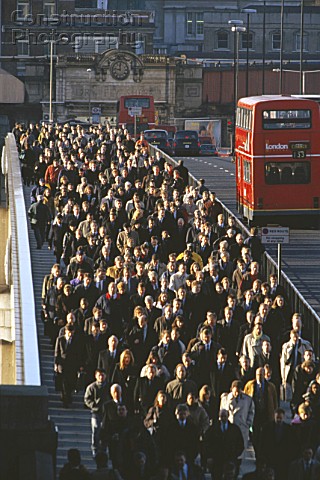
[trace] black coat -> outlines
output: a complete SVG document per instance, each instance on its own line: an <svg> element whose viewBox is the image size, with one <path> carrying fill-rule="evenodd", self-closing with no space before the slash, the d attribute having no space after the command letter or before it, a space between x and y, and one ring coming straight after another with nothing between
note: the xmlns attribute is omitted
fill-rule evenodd
<svg viewBox="0 0 320 480"><path fill-rule="evenodd" d="M166 437L166 446L167 452L166 457L169 463L172 463L174 456L175 452L180 451L184 451L186 455L188 463L194 463L194 461L199 452L200 446L199 436L196 427L191 419L187 418L185 427L181 427L178 421L176 420L172 423L171 427L168 429Z"/></svg>
<svg viewBox="0 0 320 480"><path fill-rule="evenodd" d="M129 366L121 370L118 362L115 367L111 380L111 384L118 383L122 388L123 401L131 413L134 409L134 391L137 379L138 373L137 368L134 366L129 365Z"/></svg>
<svg viewBox="0 0 320 480"><path fill-rule="evenodd" d="M119 348L116 351L115 357L111 356L111 353L109 349L105 349L100 351L99 353L97 367L105 370L107 375L107 380L110 384L110 382L116 365L119 361L120 354L121 352Z"/></svg>
<svg viewBox="0 0 320 480"><path fill-rule="evenodd" d="M137 367L141 369L145 364L151 349L157 344L158 340L157 336L153 328L148 325L147 324L145 338L144 340L144 331L137 325L133 327L128 336L128 341L129 347L133 354Z"/></svg>
<svg viewBox="0 0 320 480"><path fill-rule="evenodd" d="M83 284L79 284L76 288L75 291L76 302L78 306L81 298L85 298L89 301L89 306L88 307L91 311L94 306L97 300L101 294L99 290L96 287L92 281L90 285L87 289Z"/></svg>
<svg viewBox="0 0 320 480"><path fill-rule="evenodd" d="M154 401L159 390L163 390L164 386L163 380L159 377L155 377L152 381L149 381L147 377L139 377L136 384L134 394L134 400L135 410L141 412L145 416L154 403Z"/></svg>
<svg viewBox="0 0 320 480"><path fill-rule="evenodd" d="M50 212L48 206L43 203L42 201L38 201L38 202L32 204L29 209L28 211L28 215L30 219L32 225L36 225L41 227L46 225L46 224L50 222L51 218Z"/></svg>
<svg viewBox="0 0 320 480"><path fill-rule="evenodd" d="M204 321L206 313L207 307L206 302L207 300L204 294L201 292L197 294L191 293L187 295L184 310L186 320L186 324L190 334L193 338L195 336L197 331L198 325Z"/></svg>
<svg viewBox="0 0 320 480"><path fill-rule="evenodd" d="M209 428L205 436L204 443L206 458L213 458L214 463L222 466L227 462L232 462L236 463L237 458L242 454L244 447L243 437L240 429L237 425L229 423L226 431L222 433L221 424L221 420Z"/></svg>
<svg viewBox="0 0 320 480"><path fill-rule="evenodd" d="M66 337L64 335L58 337L56 341L54 356L54 362L58 372L61 376L61 383L62 393L65 398L72 395L72 391L76 388L77 373L84 364L83 345L81 336L74 335L69 345L67 345Z"/></svg>
<svg viewBox="0 0 320 480"><path fill-rule="evenodd" d="M232 320L231 324L232 325L228 326L224 319L218 322L221 326L220 332L220 336L218 340L219 342L227 351L230 361L234 362L235 358L235 354L237 350L237 345L240 328L239 324L236 320Z"/></svg>
<svg viewBox="0 0 320 480"><path fill-rule="evenodd" d="M87 376L87 382L94 382L94 372L97 367L99 354L105 347L105 340L104 335L100 335L96 338L91 335L85 336L85 368Z"/></svg>
<svg viewBox="0 0 320 480"><path fill-rule="evenodd" d="M264 425L261 432L259 449L261 454L268 464L276 470L277 478L287 478L287 471L289 463L294 458L292 454L292 427L285 423L283 423L279 426L273 421Z"/></svg>
<svg viewBox="0 0 320 480"><path fill-rule="evenodd" d="M112 399L106 402L105 402L102 408L101 434L101 437L105 440L110 442L112 435L119 420L118 412L118 406L123 405L123 401L117 403Z"/></svg>
<svg viewBox="0 0 320 480"><path fill-rule="evenodd" d="M231 363L227 362L224 366L223 370L219 370L217 364L215 363L212 370L210 372L210 381L209 386L211 387L212 395L215 405L215 411L217 416L218 414L221 394L230 391L231 383L235 378L235 374L234 369Z"/></svg>
<svg viewBox="0 0 320 480"><path fill-rule="evenodd" d="M309 385L311 381L315 379L317 372L315 368L310 374L305 371L299 364L295 369L293 374L292 383L292 392L293 390L292 404L297 408L300 404L304 402L303 396L307 391Z"/></svg>
<svg viewBox="0 0 320 480"><path fill-rule="evenodd" d="M199 388L206 384L210 383L210 374L213 369L216 362L217 357L217 353L221 345L211 340L210 348L208 352L206 349L204 343L200 341L195 344L192 348L190 356L195 362L197 384Z"/></svg>
<svg viewBox="0 0 320 480"><path fill-rule="evenodd" d="M66 225L61 223L60 227L58 224L52 224L50 228L49 234L48 237L48 244L51 248L53 244L55 254L59 259L62 254L63 248L62 246L64 234L66 233Z"/></svg>
<svg viewBox="0 0 320 480"><path fill-rule="evenodd" d="M174 342L170 340L170 341L167 347L162 344L157 348L157 352L161 363L167 368L172 378L177 364L181 362L182 351L178 342Z"/></svg>

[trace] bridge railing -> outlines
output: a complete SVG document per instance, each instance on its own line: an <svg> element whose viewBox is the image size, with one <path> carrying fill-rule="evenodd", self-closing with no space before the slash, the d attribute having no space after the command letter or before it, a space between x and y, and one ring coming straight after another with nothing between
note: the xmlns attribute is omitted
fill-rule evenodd
<svg viewBox="0 0 320 480"><path fill-rule="evenodd" d="M304 332L313 345L316 357L319 358L320 354L320 318L315 311L301 294L286 274L281 270L281 283L286 291L290 306L292 311L299 313L302 315L304 326ZM261 274L265 280L269 279L269 275L278 272L278 265L266 251L263 256L261 267ZM245 237L249 236L249 231L243 223L237 218L233 212L229 209L219 200L223 208L223 210L226 220L231 216L235 218L237 226ZM177 166L177 162L167 154L161 152L162 157L168 162L174 166ZM199 187L199 182L193 175L189 173L189 184L195 187ZM150 150L151 155L155 155L155 151L159 150L151 145Z"/></svg>
<svg viewBox="0 0 320 480"><path fill-rule="evenodd" d="M12 309L12 329L14 333L15 348L16 384L41 386L38 341L37 336L35 307L28 228L20 166L14 135L10 132L6 137L2 155L2 169L5 179L7 201L9 212L9 235L6 256L7 282L10 288Z"/></svg>

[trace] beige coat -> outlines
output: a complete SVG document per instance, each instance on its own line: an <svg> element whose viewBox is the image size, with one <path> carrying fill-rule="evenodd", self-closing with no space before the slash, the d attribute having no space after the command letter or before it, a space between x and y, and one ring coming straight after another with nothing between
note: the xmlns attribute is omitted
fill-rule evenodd
<svg viewBox="0 0 320 480"><path fill-rule="evenodd" d="M253 423L255 411L255 407L253 399L248 395L242 392L239 396L238 400L233 396L232 392L228 393L223 393L221 396L220 409L226 409L229 413L229 421L239 427L243 436L245 447L246 449L248 445L249 434L249 430Z"/></svg>

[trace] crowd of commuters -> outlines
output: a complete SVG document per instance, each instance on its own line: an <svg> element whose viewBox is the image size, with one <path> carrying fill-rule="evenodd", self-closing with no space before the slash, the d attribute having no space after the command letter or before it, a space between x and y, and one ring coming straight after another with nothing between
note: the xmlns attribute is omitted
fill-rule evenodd
<svg viewBox="0 0 320 480"><path fill-rule="evenodd" d="M274 274L266 279L261 278L260 267L264 249L254 227L245 239L232 217L225 218L221 204L201 180L197 189L188 184L188 172L181 161L174 167L157 152L152 156L142 133L136 143L124 128L93 126L87 131L79 126L30 125L27 129L17 124L13 131L19 147L24 183L32 186L29 216L39 250L45 247L53 250L56 260L43 283L42 300L45 334L50 337L54 351L54 368L63 408L71 408L74 389L84 389L84 404L91 412L91 448L98 467L90 478L197 480L208 470L214 480L237 478L245 449L252 441L256 458L256 471L245 475L246 479L313 480L320 478L319 464L316 459L320 436L320 380L319 367L300 314L291 311L286 293ZM89 478L77 450L70 450L67 463L60 473L60 479ZM290 403L293 421L285 422L285 411L279 407L280 399Z"/></svg>

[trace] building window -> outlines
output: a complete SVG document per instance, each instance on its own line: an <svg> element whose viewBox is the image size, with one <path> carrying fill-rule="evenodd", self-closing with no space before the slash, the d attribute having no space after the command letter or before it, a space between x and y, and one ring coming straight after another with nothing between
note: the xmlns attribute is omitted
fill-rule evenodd
<svg viewBox="0 0 320 480"><path fill-rule="evenodd" d="M89 53L89 54L94 53L101 53L109 49L118 49L119 43L119 39L114 36L106 34L105 36L91 36L87 35L79 36L81 35L75 37L74 45L74 49L76 53L80 53L84 54Z"/></svg>
<svg viewBox="0 0 320 480"><path fill-rule="evenodd" d="M191 12L187 12L187 35L192 35L193 33L193 14Z"/></svg>
<svg viewBox="0 0 320 480"><path fill-rule="evenodd" d="M251 31L247 37L247 33L242 34L241 37L241 49L247 50L247 39L248 41L248 47L251 51L253 48L253 34Z"/></svg>
<svg viewBox="0 0 320 480"><path fill-rule="evenodd" d="M97 8L97 0L75 0L75 8Z"/></svg>
<svg viewBox="0 0 320 480"><path fill-rule="evenodd" d="M30 15L30 6L29 1L25 0L26 1L21 0L23 1L18 0L17 3L17 19L24 19L29 13Z"/></svg>
<svg viewBox="0 0 320 480"><path fill-rule="evenodd" d="M45 1L43 5L43 11L44 15L46 18L50 18L56 13L55 10L55 2L53 1Z"/></svg>
<svg viewBox="0 0 320 480"><path fill-rule="evenodd" d="M281 42L281 36L280 32L274 32L272 35L272 50L280 50Z"/></svg>
<svg viewBox="0 0 320 480"><path fill-rule="evenodd" d="M203 37L204 31L204 25L203 12L187 12L186 17L186 27L187 35L190 36L194 36L194 35Z"/></svg>
<svg viewBox="0 0 320 480"><path fill-rule="evenodd" d="M219 31L217 34L217 48L220 49L229 49L229 37L228 32L224 31Z"/></svg>
<svg viewBox="0 0 320 480"><path fill-rule="evenodd" d="M145 38L143 38L142 39L141 34L138 39L131 45L133 49L134 53L138 54L137 55L146 53L145 52Z"/></svg>
<svg viewBox="0 0 320 480"><path fill-rule="evenodd" d="M204 33L204 27L203 12L200 12L196 13L196 34L199 35L203 35Z"/></svg>
<svg viewBox="0 0 320 480"><path fill-rule="evenodd" d="M167 48L165 47L158 47L160 48L155 48L154 50L154 54L162 55L166 55L167 53Z"/></svg>
<svg viewBox="0 0 320 480"><path fill-rule="evenodd" d="M20 56L29 56L30 54L30 48L29 41L27 40L18 40L17 43L17 55Z"/></svg>
<svg viewBox="0 0 320 480"><path fill-rule="evenodd" d="M301 37L300 33L297 33L295 38L296 42L295 40L296 47L296 51L300 51L301 47ZM308 51L308 36L309 35L305 34L303 36L303 51Z"/></svg>

